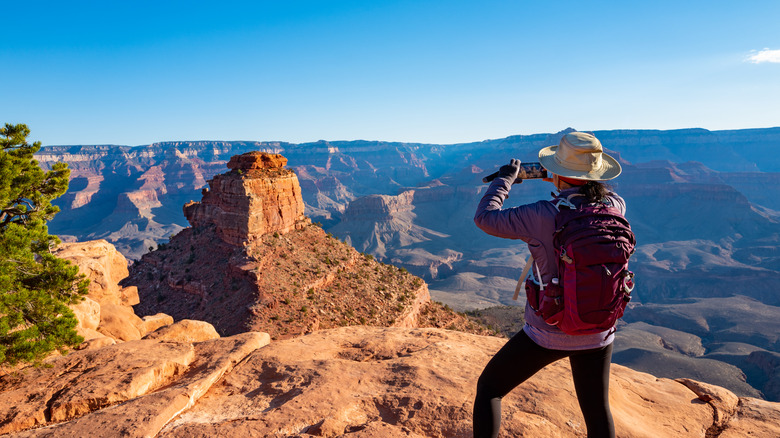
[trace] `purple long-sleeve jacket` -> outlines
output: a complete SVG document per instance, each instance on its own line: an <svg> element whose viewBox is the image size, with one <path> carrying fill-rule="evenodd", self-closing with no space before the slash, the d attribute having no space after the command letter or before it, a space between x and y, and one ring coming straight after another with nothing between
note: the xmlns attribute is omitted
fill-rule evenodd
<svg viewBox="0 0 780 438"><path fill-rule="evenodd" d="M494 179L478 205L474 220L476 225L488 234L498 237L523 240L527 244L534 260L531 272L536 280L548 284L552 278L558 277L557 266L553 244L554 221L557 211L550 199L507 209L501 208L513 184L508 177ZM614 340L614 330L609 330L599 333L584 335L568 335L557 328L548 324L526 304L525 318L526 323L523 329L533 341L544 348L562 350L582 350L606 346ZM613 204L625 215L625 202L620 196L611 192L609 197ZM566 196L576 192L577 188L561 191L561 195ZM572 201L577 202L576 196Z"/></svg>

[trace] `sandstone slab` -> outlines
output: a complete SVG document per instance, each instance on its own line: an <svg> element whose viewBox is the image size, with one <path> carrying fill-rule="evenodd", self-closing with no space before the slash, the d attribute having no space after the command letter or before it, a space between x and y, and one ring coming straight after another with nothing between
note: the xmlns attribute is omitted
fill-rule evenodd
<svg viewBox="0 0 780 438"><path fill-rule="evenodd" d="M68 355L57 357L50 361L49 366L39 368L29 367L17 373L0 377L0 434L7 433L55 422L68 420L107 406L134 398L167 384L176 376L182 374L195 357L193 347L188 344L164 344L153 341L136 341L123 343L93 350L78 351Z"/></svg>
<svg viewBox="0 0 780 438"><path fill-rule="evenodd" d="M122 404L115 404L69 421L53 425L49 427L25 431L12 435L16 437L90 437L94 436L117 437L153 437L172 419L195 404L208 390L237 364L253 351L266 345L271 341L267 334L250 332L227 338L222 338L194 344L159 343L151 340L145 340L121 344L125 346L140 343L148 343L164 346L190 347L194 361L189 363L188 369L165 387L155 392L148 391ZM138 354L149 353L142 350Z"/></svg>

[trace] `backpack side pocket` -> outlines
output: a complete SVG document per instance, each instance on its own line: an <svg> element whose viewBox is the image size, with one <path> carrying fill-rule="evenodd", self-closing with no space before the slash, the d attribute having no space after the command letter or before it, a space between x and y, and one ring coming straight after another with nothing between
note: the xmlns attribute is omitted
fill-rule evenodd
<svg viewBox="0 0 780 438"><path fill-rule="evenodd" d="M545 289L542 291L539 286L530 277L525 284L527 300L531 308L549 324L553 325L557 325L563 317L564 304L563 289L560 285L551 283L546 285Z"/></svg>
<svg viewBox="0 0 780 438"><path fill-rule="evenodd" d="M563 319L564 309L564 303L563 288L559 285L551 282L541 293L539 308L537 313L550 325L556 325Z"/></svg>

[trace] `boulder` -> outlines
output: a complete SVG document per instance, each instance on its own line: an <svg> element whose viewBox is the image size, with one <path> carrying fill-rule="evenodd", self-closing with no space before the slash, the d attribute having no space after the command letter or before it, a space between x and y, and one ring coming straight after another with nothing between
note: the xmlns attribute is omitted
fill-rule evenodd
<svg viewBox="0 0 780 438"><path fill-rule="evenodd" d="M78 266L80 272L90 279L89 291L88 296L99 303L133 305L138 303L138 290L133 288L126 290L117 284L129 275L127 259L110 243L102 239L92 241L63 243L56 248L54 253L57 257L68 260Z"/></svg>
<svg viewBox="0 0 780 438"><path fill-rule="evenodd" d="M76 304L71 305L68 307L72 310L79 321L76 328L97 329L100 323L101 311L100 304L94 300L88 297L84 297L82 301Z"/></svg>
<svg viewBox="0 0 780 438"><path fill-rule="evenodd" d="M156 313L158 314L145 316L141 318L143 322L143 331L146 333L151 333L160 328L175 323L172 317L166 314L162 313Z"/></svg>
<svg viewBox="0 0 780 438"><path fill-rule="evenodd" d="M131 307L113 304L103 304L101 307L101 320L97 331L105 335L120 341L127 341L140 339L146 334L144 330L145 325L143 320L136 315Z"/></svg>
<svg viewBox="0 0 780 438"><path fill-rule="evenodd" d="M153 332L146 335L145 339L151 339L172 342L200 342L219 338L220 336L212 325L204 321L192 320L182 320L170 325L165 326Z"/></svg>

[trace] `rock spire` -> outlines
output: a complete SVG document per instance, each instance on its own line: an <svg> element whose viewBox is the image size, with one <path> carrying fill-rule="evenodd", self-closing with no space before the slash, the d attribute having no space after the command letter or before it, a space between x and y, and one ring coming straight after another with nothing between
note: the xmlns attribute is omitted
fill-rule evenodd
<svg viewBox="0 0 780 438"><path fill-rule="evenodd" d="M189 202L184 207L184 215L194 228L214 225L220 239L231 245L240 246L265 234L277 232L284 233L304 227L309 221L304 215L304 205L298 180L293 171L284 167L287 162L286 158L278 154L253 151L232 157L226 166L232 171L218 175L208 181L210 188L202 190L203 196L201 202Z"/></svg>

